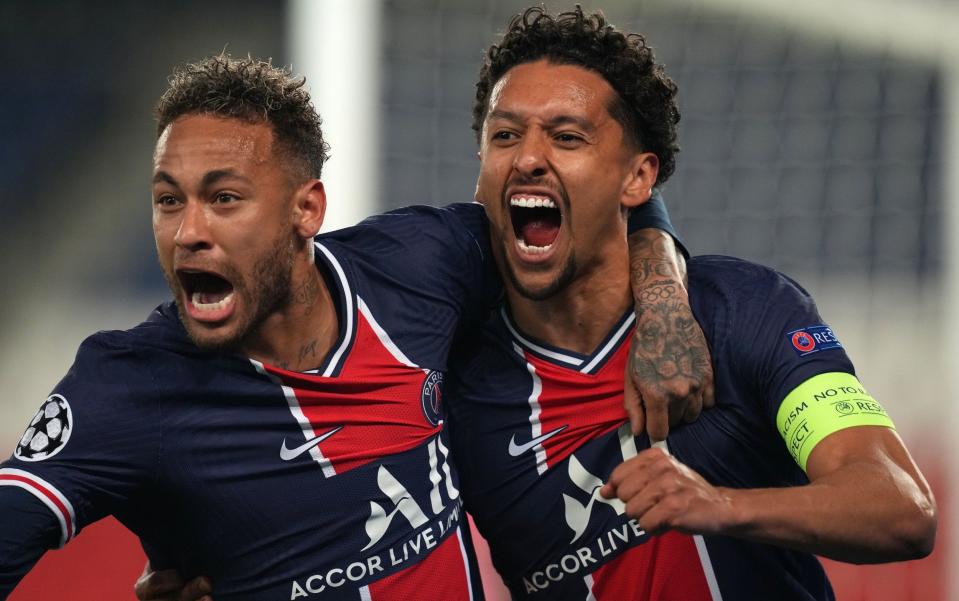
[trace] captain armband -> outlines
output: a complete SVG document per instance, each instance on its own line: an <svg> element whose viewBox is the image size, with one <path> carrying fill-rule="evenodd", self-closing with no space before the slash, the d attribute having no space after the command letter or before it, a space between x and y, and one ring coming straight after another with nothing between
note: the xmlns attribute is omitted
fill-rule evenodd
<svg viewBox="0 0 959 601"><path fill-rule="evenodd" d="M854 375L840 372L832 372L818 375L808 379L789 393L780 406L776 421L778 431L783 438L791 455L805 472L810 454L819 442L829 435L845 428L868 425L894 427L893 423L882 406L867 393Z"/></svg>

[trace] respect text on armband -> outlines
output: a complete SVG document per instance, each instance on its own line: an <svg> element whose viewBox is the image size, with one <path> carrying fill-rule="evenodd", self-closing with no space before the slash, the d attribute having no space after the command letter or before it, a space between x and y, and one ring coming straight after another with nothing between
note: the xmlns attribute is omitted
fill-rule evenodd
<svg viewBox="0 0 959 601"><path fill-rule="evenodd" d="M883 407L871 397L852 374L836 372L817 375L797 387L784 399L777 417L777 425L790 453L802 468L806 469L806 460L817 443L830 434L852 426L873 425L893 427L892 423Z"/></svg>

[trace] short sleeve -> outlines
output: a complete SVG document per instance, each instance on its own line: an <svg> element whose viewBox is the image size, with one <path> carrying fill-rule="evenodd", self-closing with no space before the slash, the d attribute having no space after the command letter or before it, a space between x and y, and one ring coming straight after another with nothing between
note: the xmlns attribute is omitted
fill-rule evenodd
<svg viewBox="0 0 959 601"><path fill-rule="evenodd" d="M834 330L823 320L811 296L795 281L773 270L747 262L728 259L718 259L709 267L724 275L713 275L713 285L722 296L727 307L720 348L713 351L730 354L730 362L741 380L752 388L770 422L774 424L781 403L790 392L809 379L820 374L839 372L855 375L854 367ZM699 263L697 271L705 267Z"/></svg>

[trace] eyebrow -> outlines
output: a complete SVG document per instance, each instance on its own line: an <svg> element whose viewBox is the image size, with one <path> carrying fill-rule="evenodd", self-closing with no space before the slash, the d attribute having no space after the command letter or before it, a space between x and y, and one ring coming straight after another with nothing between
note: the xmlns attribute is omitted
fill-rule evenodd
<svg viewBox="0 0 959 601"><path fill-rule="evenodd" d="M571 124L575 125L591 133L596 130L595 125L590 121L581 117L567 114L559 114L545 121L548 128L554 128L562 125ZM498 118L519 123L523 122L524 119L517 113L510 111L497 109L490 112L490 118Z"/></svg>
<svg viewBox="0 0 959 601"><path fill-rule="evenodd" d="M153 175L152 184L167 183L174 186L179 187L179 183L169 174L163 171L159 171Z"/></svg>
<svg viewBox="0 0 959 601"><path fill-rule="evenodd" d="M219 169L207 172L202 178L200 184L201 189L207 188L223 179L236 179L249 184L249 179L237 173L231 169ZM158 171L154 176L152 180L153 184L162 183L166 183L180 188L180 185L174 177L165 171Z"/></svg>
<svg viewBox="0 0 959 601"><path fill-rule="evenodd" d="M235 179L240 180L245 183L249 183L249 180L245 177L240 175L231 169L221 169L217 170L213 170L206 173L201 180L200 185L201 189L205 189L223 179Z"/></svg>

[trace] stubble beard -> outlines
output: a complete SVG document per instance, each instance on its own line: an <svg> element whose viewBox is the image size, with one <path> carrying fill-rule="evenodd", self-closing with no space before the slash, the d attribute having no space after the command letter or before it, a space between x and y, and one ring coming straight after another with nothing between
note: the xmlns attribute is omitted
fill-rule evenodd
<svg viewBox="0 0 959 601"><path fill-rule="evenodd" d="M558 276L545 286L538 288L532 288L523 284L508 259L504 261L506 274L509 280L517 292L526 299L534 301L546 301L568 286L576 276L577 269L575 255L571 252Z"/></svg>
<svg viewBox="0 0 959 601"><path fill-rule="evenodd" d="M202 350L210 352L236 352L242 347L244 342L257 330L270 315L281 310L290 302L293 266L295 255L295 242L291 239L278 240L261 256L254 263L250 285L240 272L231 266L223 266L224 274L233 285L237 303L250 309L231 330L221 334L211 333L202 327L192 323L183 305L182 288L174 273L163 272L174 297L180 319L191 341Z"/></svg>

